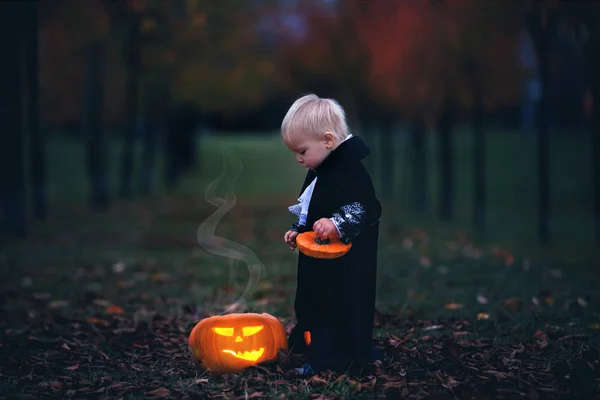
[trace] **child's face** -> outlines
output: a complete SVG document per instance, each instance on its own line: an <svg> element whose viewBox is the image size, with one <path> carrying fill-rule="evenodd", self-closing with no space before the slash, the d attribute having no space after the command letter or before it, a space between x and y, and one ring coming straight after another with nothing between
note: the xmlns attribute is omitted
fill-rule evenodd
<svg viewBox="0 0 600 400"><path fill-rule="evenodd" d="M295 154L297 162L305 168L316 169L325 159L331 152L332 141L330 135L326 134L324 138L316 138L310 135L292 134L290 140L286 144L291 151Z"/></svg>

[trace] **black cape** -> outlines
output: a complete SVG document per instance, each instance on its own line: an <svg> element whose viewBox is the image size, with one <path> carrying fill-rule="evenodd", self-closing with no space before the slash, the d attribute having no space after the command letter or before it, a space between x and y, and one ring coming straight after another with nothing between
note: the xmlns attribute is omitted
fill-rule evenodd
<svg viewBox="0 0 600 400"><path fill-rule="evenodd" d="M350 217L344 231L349 234L342 238L352 241L352 247L345 256L335 259L317 259L299 253L295 305L297 324L289 336L289 343L295 353L307 353L309 365L317 372L328 369L343 373L359 374L371 361L372 337L376 290L377 254L381 206L376 196L371 179L361 160L369 154L369 149L360 137L353 136L339 145L315 171L309 169L301 190L301 195L314 178L318 177L311 199L306 222L304 226L292 225L299 233L312 230L313 223L322 218L330 218L334 215ZM361 210L360 224L356 224L357 219L351 215L353 208L349 206L358 204ZM304 331L310 331L312 343L307 347L304 341Z"/></svg>

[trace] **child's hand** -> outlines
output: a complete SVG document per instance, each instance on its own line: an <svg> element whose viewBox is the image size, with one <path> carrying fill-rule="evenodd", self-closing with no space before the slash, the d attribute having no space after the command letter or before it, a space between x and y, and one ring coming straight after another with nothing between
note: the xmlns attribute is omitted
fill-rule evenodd
<svg viewBox="0 0 600 400"><path fill-rule="evenodd" d="M328 239L326 238L335 239L339 237L338 232L335 226L332 221L328 218L321 218L315 222L313 226L313 230L317 236L321 239Z"/></svg>
<svg viewBox="0 0 600 400"><path fill-rule="evenodd" d="M287 231L284 237L284 241L289 245L290 249L290 250L294 250L296 248L296 244L295 240L298 234L298 232L290 230L288 231Z"/></svg>

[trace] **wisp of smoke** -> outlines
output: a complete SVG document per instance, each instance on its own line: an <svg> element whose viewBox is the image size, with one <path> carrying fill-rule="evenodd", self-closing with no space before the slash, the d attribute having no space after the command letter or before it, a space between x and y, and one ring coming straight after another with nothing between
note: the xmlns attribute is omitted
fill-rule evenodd
<svg viewBox="0 0 600 400"><path fill-rule="evenodd" d="M199 227L197 231L197 238L200 245L208 252L235 260L243 261L247 265L249 272L249 281L244 291L238 300L224 311L224 314L236 308L245 297L254 293L262 275L266 272L266 268L251 250L240 244L215 235L216 228L222 219L235 205L237 200L233 189L243 167L241 162L230 149L222 149L224 171L216 179L209 183L205 192L205 197L208 202L218 208L215 212L206 219ZM219 197L215 194L218 185L227 179L224 197ZM230 268L234 266L232 261Z"/></svg>

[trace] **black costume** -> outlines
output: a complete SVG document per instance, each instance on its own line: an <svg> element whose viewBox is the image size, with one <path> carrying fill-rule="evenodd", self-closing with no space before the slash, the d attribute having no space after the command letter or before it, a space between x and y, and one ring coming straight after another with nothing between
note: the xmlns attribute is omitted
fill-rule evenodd
<svg viewBox="0 0 600 400"><path fill-rule="evenodd" d="M291 229L300 232L311 231L314 223L321 218L331 218L341 233L341 240L346 243L352 241L352 247L346 255L336 259L317 259L299 253L295 310L297 323L289 337L289 345L295 353L307 353L309 363L315 372L329 369L342 373L358 374L371 361L373 321L375 303L378 237L381 206L375 194L371 179L361 160L369 154L369 149L360 137L351 137L340 144L322 163L315 171L309 170L301 190L301 195L317 176L305 224L293 224ZM312 343L307 347L304 341L304 331L310 331Z"/></svg>

